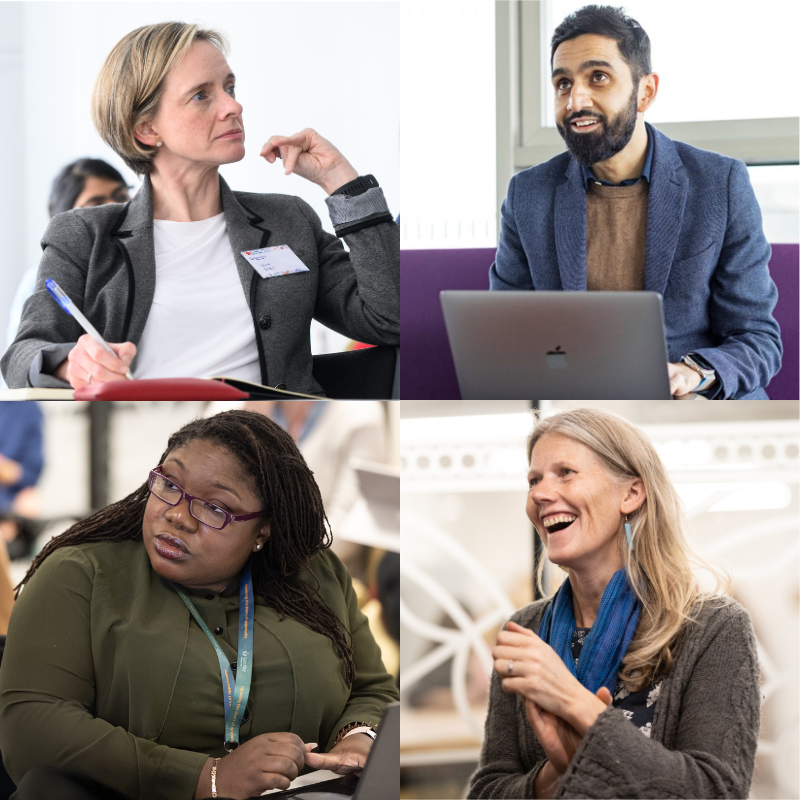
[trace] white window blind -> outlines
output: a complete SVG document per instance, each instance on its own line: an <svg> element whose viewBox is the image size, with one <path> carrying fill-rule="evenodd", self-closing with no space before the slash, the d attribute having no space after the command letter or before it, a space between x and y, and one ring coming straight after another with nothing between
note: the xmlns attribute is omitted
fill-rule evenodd
<svg viewBox="0 0 800 800"><path fill-rule="evenodd" d="M401 100L402 184L401 247L406 249L487 247L496 245L495 30L494 2L485 0L404 0L402 7L401 52L402 69Z"/></svg>

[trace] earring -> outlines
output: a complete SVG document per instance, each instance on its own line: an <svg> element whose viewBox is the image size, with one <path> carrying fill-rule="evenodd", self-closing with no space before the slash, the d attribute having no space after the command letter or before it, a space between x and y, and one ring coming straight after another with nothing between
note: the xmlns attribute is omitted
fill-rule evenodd
<svg viewBox="0 0 800 800"><path fill-rule="evenodd" d="M627 515L626 514L624 526L626 534L629 550L632 550L632 534L630 524L629 524Z"/></svg>
<svg viewBox="0 0 800 800"><path fill-rule="evenodd" d="M162 142L158 142L157 141L156 146L160 148L162 146Z"/></svg>
<svg viewBox="0 0 800 800"><path fill-rule="evenodd" d="M260 550L262 545L261 544L257 544L256 550Z"/></svg>

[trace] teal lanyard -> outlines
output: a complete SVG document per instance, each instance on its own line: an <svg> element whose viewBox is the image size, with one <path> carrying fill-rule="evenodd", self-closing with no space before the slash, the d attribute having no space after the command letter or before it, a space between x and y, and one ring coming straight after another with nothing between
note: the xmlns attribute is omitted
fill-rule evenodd
<svg viewBox="0 0 800 800"><path fill-rule="evenodd" d="M222 679L225 716L225 734L224 743L225 749L229 752L239 746L239 730L249 695L252 671L251 667L253 651L252 645L254 610L253 586L249 562L240 580L238 663L235 683L231 689L233 682L229 663L227 658L190 599L181 588L175 585L176 590L201 628L214 646L219 662Z"/></svg>

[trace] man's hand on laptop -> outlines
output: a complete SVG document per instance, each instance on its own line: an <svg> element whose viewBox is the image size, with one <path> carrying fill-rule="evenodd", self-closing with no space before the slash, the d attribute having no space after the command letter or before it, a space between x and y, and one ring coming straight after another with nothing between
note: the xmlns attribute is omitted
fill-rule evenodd
<svg viewBox="0 0 800 800"><path fill-rule="evenodd" d="M671 396L676 399L680 398L689 399L684 397L692 394L694 390L701 382L701 376L694 370L681 363L668 363L668 370Z"/></svg>
<svg viewBox="0 0 800 800"><path fill-rule="evenodd" d="M315 769L326 769L340 775L351 773L359 775L364 767L373 742L372 738L363 733L356 733L345 737L333 748L327 753L320 753L306 752L305 761L307 765Z"/></svg>

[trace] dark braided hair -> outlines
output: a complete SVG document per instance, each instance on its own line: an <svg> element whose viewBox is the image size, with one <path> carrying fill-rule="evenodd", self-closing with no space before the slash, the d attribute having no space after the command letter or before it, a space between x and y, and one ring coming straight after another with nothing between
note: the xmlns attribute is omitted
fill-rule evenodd
<svg viewBox="0 0 800 800"><path fill-rule="evenodd" d="M314 555L331 544L330 528L316 481L292 438L274 422L262 414L237 410L190 422L171 436L159 463L163 463L171 452L196 439L211 442L226 447L253 481L253 487L271 521L271 533L263 550L250 554L254 590L284 618L288 617L331 639L342 662L348 686L355 681L351 637L320 595L318 579L314 589L298 577ZM91 542L141 540L144 511L150 493L146 482L130 495L78 522L46 545L36 557L17 590L30 579L45 558L60 547Z"/></svg>

